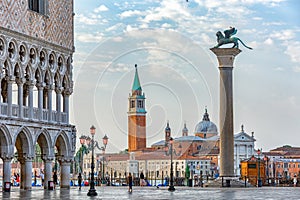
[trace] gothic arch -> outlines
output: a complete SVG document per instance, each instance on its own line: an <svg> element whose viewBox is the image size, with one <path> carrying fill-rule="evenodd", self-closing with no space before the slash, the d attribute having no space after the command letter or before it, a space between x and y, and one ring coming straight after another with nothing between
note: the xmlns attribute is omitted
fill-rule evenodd
<svg viewBox="0 0 300 200"><path fill-rule="evenodd" d="M29 156L33 156L33 150L34 146L31 132L30 131L27 127L23 126L19 128L15 137L14 140L15 147L17 148L18 152L18 153Z"/></svg>
<svg viewBox="0 0 300 200"><path fill-rule="evenodd" d="M62 85L64 89L65 90L69 88L70 88L70 82L68 76L66 75L68 74L64 75L62 83Z"/></svg>
<svg viewBox="0 0 300 200"><path fill-rule="evenodd" d="M5 75L8 76L12 76L12 70L13 72L12 67L12 66L10 62L11 61L6 60L4 63L4 64L3 68L4 66L3 70L5 71Z"/></svg>
<svg viewBox="0 0 300 200"><path fill-rule="evenodd" d="M55 73L54 80L55 87L61 87L62 86L61 77L61 76L58 71Z"/></svg>
<svg viewBox="0 0 300 200"><path fill-rule="evenodd" d="M64 132L66 131L61 131L56 137L54 141L54 147L55 145L58 151L58 156L61 157L67 158L72 155L69 155L71 151L71 147L68 135Z"/></svg>
<svg viewBox="0 0 300 200"><path fill-rule="evenodd" d="M40 68L38 67L35 71L35 77L36 83L43 83L42 72Z"/></svg>
<svg viewBox="0 0 300 200"><path fill-rule="evenodd" d="M53 83L53 81L52 74L50 70L46 70L44 76L44 81L45 85L52 85Z"/></svg>
<svg viewBox="0 0 300 200"><path fill-rule="evenodd" d="M20 64L18 62L14 67L14 74L15 78L23 79L22 78L24 77L24 73Z"/></svg>
<svg viewBox="0 0 300 200"><path fill-rule="evenodd" d="M25 69L25 73L24 76L27 82L28 81L33 81L33 76L34 78L33 73L33 71L31 67L28 65L27 65Z"/></svg>
<svg viewBox="0 0 300 200"><path fill-rule="evenodd" d="M11 152L10 146L12 145L12 140L11 135L6 125L5 124L1 124L0 127L0 153L1 157L4 157L6 155L10 155L14 152Z"/></svg>
<svg viewBox="0 0 300 200"><path fill-rule="evenodd" d="M48 129L43 129L39 131L35 139L34 144L38 143L42 151L43 156L50 157L54 156L54 150L50 134L47 130Z"/></svg>

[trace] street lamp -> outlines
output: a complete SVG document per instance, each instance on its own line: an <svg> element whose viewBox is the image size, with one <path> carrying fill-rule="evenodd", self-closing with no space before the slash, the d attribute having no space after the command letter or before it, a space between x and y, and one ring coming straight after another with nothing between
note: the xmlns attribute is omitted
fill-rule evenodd
<svg viewBox="0 0 300 200"><path fill-rule="evenodd" d="M90 129L90 132L92 136L92 156L91 171L91 179L89 192L86 194L89 196L97 196L97 193L95 188L94 175L94 140L95 130L96 128L92 125Z"/></svg>
<svg viewBox="0 0 300 200"><path fill-rule="evenodd" d="M258 155L258 182L257 186L260 187L262 186L262 183L260 175L260 167L261 169L260 164L260 156L262 149L258 149L257 153Z"/></svg>
<svg viewBox="0 0 300 200"><path fill-rule="evenodd" d="M171 161L170 178L170 182L169 186L168 191L172 192L175 191L174 183L173 166L173 154L176 154L174 155L179 156L181 153L182 148L181 143L178 148L179 148L179 152L177 155L175 148L173 151L173 143L174 141L172 137L170 137L169 141L169 145L170 147L169 149L167 144L166 143L166 147L165 151L166 155L171 155Z"/></svg>
<svg viewBox="0 0 300 200"><path fill-rule="evenodd" d="M104 164L105 158L104 157L106 146L108 142L108 138L106 134L102 139L102 141L104 146L102 149L101 147L103 155L102 160L102 184L105 184L104 175L105 177L104 173L105 175L104 171L105 167L104 169Z"/></svg>

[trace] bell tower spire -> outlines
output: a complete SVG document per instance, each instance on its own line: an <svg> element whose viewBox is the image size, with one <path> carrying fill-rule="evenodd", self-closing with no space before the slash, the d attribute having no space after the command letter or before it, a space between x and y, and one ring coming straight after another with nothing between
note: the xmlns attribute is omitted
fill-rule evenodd
<svg viewBox="0 0 300 200"><path fill-rule="evenodd" d="M130 152L145 149L146 147L146 119L145 100L145 96L143 92L142 94L142 87L141 87L138 73L137 64L135 64L135 74L132 87L132 92L129 96L128 101L129 99L128 121L128 151Z"/></svg>

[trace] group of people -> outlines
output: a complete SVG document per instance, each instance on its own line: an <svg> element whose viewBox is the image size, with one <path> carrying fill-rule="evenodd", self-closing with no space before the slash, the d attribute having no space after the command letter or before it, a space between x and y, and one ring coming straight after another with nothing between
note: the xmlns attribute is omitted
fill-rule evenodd
<svg viewBox="0 0 300 200"><path fill-rule="evenodd" d="M131 193L132 193L133 179L132 175L129 171L129 174L127 178L127 183L129 187L128 192ZM140 186L142 187L146 185L145 178L143 172L141 172L140 177ZM82 176L80 172L77 178L78 178L79 191L80 189L81 191Z"/></svg>
<svg viewBox="0 0 300 200"><path fill-rule="evenodd" d="M132 193L133 179L132 175L129 171L129 174L127 178L127 183L129 187L128 192L131 193ZM144 176L143 172L141 172L140 175L140 186L142 187L146 185L145 177Z"/></svg>

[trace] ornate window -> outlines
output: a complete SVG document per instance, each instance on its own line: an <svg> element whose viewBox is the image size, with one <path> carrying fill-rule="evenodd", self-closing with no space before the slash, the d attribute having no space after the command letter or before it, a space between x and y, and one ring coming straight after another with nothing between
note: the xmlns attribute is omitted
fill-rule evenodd
<svg viewBox="0 0 300 200"><path fill-rule="evenodd" d="M28 0L28 5L30 10L40 13L45 15L49 13L47 12L48 8L48 0Z"/></svg>

